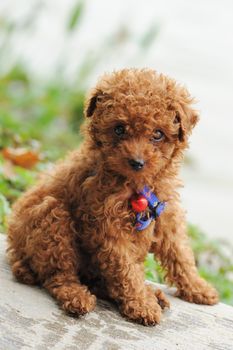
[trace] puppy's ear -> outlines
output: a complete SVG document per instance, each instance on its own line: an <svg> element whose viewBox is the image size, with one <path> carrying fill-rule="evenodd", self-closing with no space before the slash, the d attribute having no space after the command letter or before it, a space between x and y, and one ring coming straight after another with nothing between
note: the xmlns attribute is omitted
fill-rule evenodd
<svg viewBox="0 0 233 350"><path fill-rule="evenodd" d="M185 141L190 134L191 134L192 130L198 121L199 120L199 116L197 112L189 107L185 106L182 106L176 113L176 115L174 121L175 124L179 123L178 137L181 142Z"/></svg>
<svg viewBox="0 0 233 350"><path fill-rule="evenodd" d="M97 107L98 102L100 102L103 96L103 92L99 90L93 90L87 98L87 99L85 103L84 110L84 115L87 117L92 117Z"/></svg>

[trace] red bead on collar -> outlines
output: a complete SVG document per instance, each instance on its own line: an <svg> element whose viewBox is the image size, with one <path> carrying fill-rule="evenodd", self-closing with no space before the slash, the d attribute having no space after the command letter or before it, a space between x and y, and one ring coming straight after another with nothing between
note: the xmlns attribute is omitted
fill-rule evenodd
<svg viewBox="0 0 233 350"><path fill-rule="evenodd" d="M139 195L136 199L135 196L132 200L131 198L131 205L133 210L138 213L144 211L148 206L148 202L146 198L142 195Z"/></svg>

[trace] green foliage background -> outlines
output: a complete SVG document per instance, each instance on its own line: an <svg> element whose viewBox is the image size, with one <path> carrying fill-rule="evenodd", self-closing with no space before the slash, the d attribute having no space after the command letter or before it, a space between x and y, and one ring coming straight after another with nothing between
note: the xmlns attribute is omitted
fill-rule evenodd
<svg viewBox="0 0 233 350"><path fill-rule="evenodd" d="M33 11L28 17L19 23L10 22L0 17L0 33L3 38L0 49L0 173L0 232L7 232L7 217L10 213L12 204L22 192L36 181L39 172L51 167L54 161L64 156L66 152L78 146L81 140L79 129L82 122L84 97L88 79L96 67L102 60L103 52L111 53L125 45L131 38L127 28L121 27L104 42L101 48L84 58L77 68L76 78L71 84L65 77L62 71L54 77L42 84L35 80L22 62L18 62L12 66L6 68L5 62L11 53L10 49L11 37L15 30L29 30L34 13ZM188 232L195 255L197 265L201 275L216 286L220 293L222 301L233 305L233 248L225 242L211 240L195 226L189 224ZM17 166L12 166L10 174L7 170L7 163L1 154L1 150L7 147L22 147L39 153L40 160L33 169L27 169ZM153 256L149 254L145 262L146 278L156 282L163 282L163 271L158 263L154 261ZM159 28L153 24L137 39L138 45L138 57L149 47L158 34ZM72 10L67 23L67 35L77 29L81 20L85 9L84 1L79 1Z"/></svg>

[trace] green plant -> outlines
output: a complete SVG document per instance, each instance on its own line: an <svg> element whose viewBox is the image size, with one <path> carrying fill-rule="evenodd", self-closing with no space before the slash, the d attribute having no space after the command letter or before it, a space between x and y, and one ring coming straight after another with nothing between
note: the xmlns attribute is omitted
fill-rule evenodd
<svg viewBox="0 0 233 350"><path fill-rule="evenodd" d="M5 230L6 226L6 219L8 215L9 215L11 210L10 209L10 205L8 201L5 196L1 193L0 194L0 232L3 232Z"/></svg>

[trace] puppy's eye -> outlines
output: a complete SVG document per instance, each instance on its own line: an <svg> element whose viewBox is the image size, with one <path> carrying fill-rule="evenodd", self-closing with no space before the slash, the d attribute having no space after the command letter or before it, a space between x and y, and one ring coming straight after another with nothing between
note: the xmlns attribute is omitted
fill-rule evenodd
<svg viewBox="0 0 233 350"><path fill-rule="evenodd" d="M115 126L114 131L117 136L121 136L125 134L125 129L124 125L118 124L120 125Z"/></svg>
<svg viewBox="0 0 233 350"><path fill-rule="evenodd" d="M164 134L161 130L155 130L154 134L153 135L152 139L154 142L158 142L162 140L163 139L165 135Z"/></svg>

